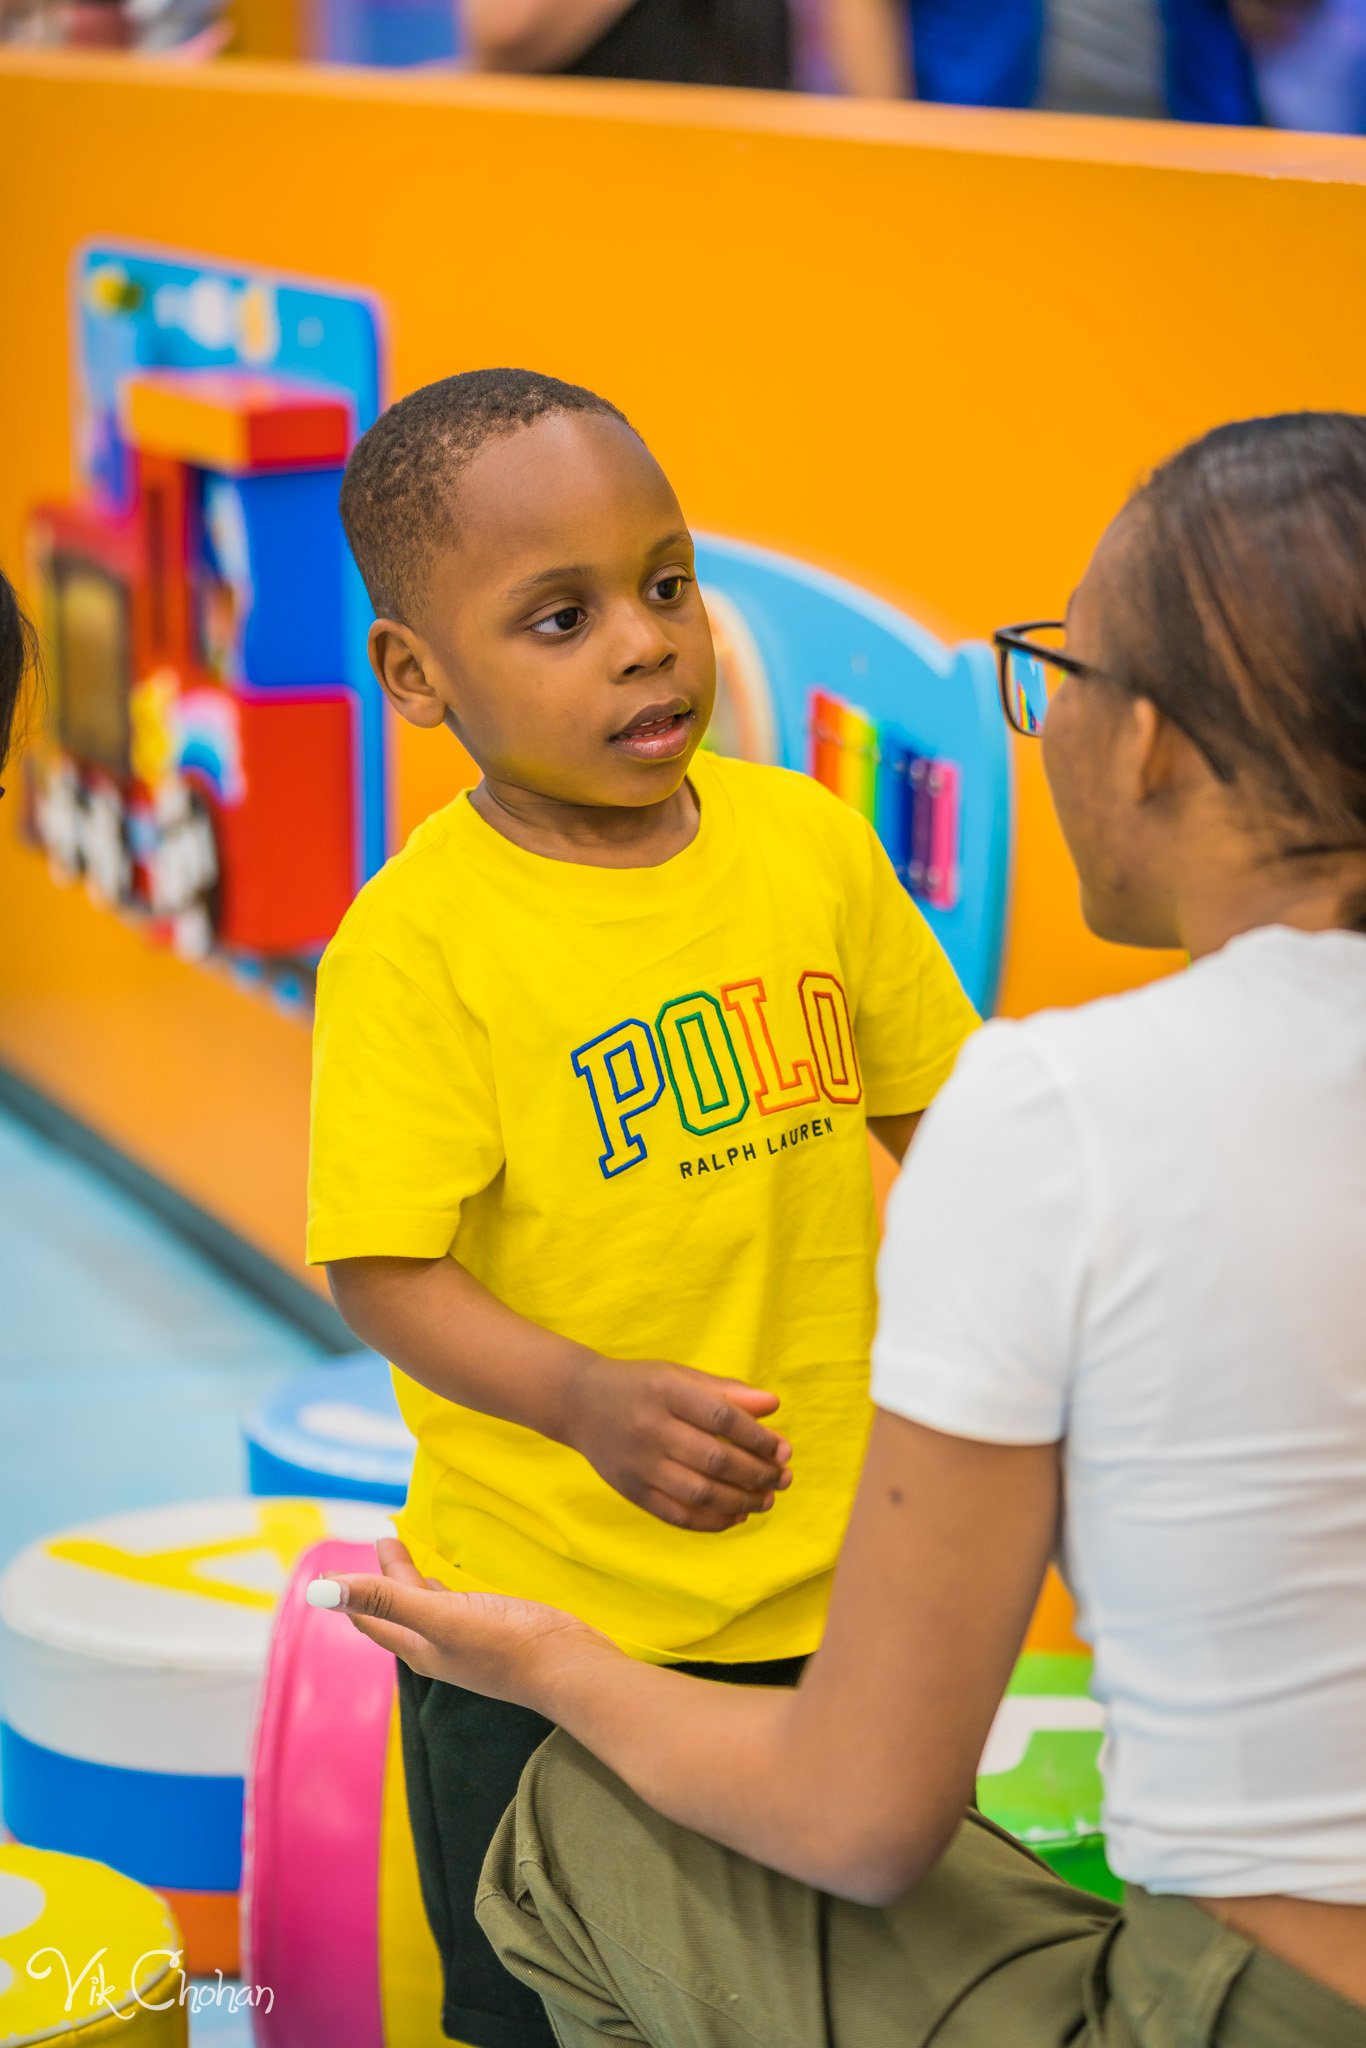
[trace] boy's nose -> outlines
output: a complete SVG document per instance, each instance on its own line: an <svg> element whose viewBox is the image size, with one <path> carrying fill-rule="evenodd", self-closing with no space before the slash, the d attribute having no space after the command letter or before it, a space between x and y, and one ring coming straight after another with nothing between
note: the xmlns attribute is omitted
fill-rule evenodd
<svg viewBox="0 0 1366 2048"><path fill-rule="evenodd" d="M622 680L667 670L677 659L677 648L659 620L647 616L623 631L615 651L617 673Z"/></svg>

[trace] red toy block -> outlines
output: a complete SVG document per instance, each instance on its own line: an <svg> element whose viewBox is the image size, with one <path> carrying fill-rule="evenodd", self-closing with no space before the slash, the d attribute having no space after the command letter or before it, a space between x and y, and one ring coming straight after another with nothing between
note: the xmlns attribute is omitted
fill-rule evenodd
<svg viewBox="0 0 1366 2048"><path fill-rule="evenodd" d="M222 895L219 937L222 943L266 954L293 954L319 949L331 937L354 892L353 699L343 690L292 693L275 688L265 692L227 692L236 705L242 790L235 803L185 765L187 779L199 780L209 798L219 839Z"/></svg>
<svg viewBox="0 0 1366 2048"><path fill-rule="evenodd" d="M189 479L185 467L175 459L144 453L137 455L137 482L133 518L140 537L141 572L131 583L134 676L138 679L167 664L182 672L191 660L189 597L185 568L189 549L190 515Z"/></svg>
<svg viewBox="0 0 1366 2048"><path fill-rule="evenodd" d="M129 443L147 453L166 456L201 467L240 476L274 470L341 466L352 442L350 403L326 389L240 371L151 369L135 372L124 381L120 393L120 430Z"/></svg>

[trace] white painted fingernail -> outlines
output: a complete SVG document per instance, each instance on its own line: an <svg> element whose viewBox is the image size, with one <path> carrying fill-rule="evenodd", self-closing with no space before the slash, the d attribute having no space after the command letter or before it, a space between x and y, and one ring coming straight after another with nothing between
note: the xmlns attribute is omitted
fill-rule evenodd
<svg viewBox="0 0 1366 2048"><path fill-rule="evenodd" d="M320 1609L337 1609L342 1605L343 1588L336 1580L325 1578L317 1578L307 1586L305 1594L307 1604Z"/></svg>

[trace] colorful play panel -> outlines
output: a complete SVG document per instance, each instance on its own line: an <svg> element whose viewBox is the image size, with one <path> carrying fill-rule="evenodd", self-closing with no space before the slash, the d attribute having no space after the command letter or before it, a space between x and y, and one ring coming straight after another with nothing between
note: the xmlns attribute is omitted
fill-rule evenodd
<svg viewBox="0 0 1366 2048"><path fill-rule="evenodd" d="M49 732L31 758L28 822L58 879L81 879L96 900L140 921L148 936L195 960L217 953L306 1008L315 962L356 888L391 850L381 708L365 655L366 604L336 516L340 477L350 449L381 403L375 317L364 297L111 245L83 253L75 272L82 375L76 429L83 493L32 510L29 541L42 578L53 685ZM1011 837L1008 743L996 708L993 664L985 646L950 648L889 604L798 559L711 535L698 561L717 636L721 691L710 743L722 751L807 770L869 818L981 1009L993 1007L1002 956Z"/></svg>
<svg viewBox="0 0 1366 2048"><path fill-rule="evenodd" d="M54 681L48 733L31 754L28 823L58 879L81 879L96 900L136 918L151 937L196 960L216 951L306 997L311 968L355 891L387 851L384 732L361 633L349 629L365 604L336 513L344 460L378 406L378 353L373 314L365 299L212 266L156 259L139 250L93 249L82 254L75 275L81 372L75 434L83 488L74 500L35 507L30 526Z"/></svg>
<svg viewBox="0 0 1366 2048"><path fill-rule="evenodd" d="M791 558L707 534L699 539L697 566L718 652L718 706L709 741L718 751L805 770L862 813L877 831L894 867L941 940L969 996L984 1014L995 1006L1005 928L1012 832L1008 737L1001 717L993 656L982 644L947 647L916 621L850 583Z"/></svg>

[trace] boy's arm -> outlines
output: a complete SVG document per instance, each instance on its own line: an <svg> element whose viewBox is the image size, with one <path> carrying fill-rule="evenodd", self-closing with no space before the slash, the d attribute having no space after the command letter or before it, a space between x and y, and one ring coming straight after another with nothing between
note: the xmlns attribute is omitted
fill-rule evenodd
<svg viewBox="0 0 1366 2048"><path fill-rule="evenodd" d="M336 1304L356 1335L429 1390L462 1405L521 1425L580 1452L621 1495L672 1526L700 1531L723 1531L768 1508L790 1481L790 1445L756 1418L777 1408L776 1397L746 1385L664 1361L614 1360L532 1323L500 1301L455 1260L368 1256L335 1261L326 1266Z"/></svg>
<svg viewBox="0 0 1366 2048"><path fill-rule="evenodd" d="M850 855L849 903L862 909L862 918L852 922L852 964L855 977L854 1029L864 1089L865 1114L870 1132L899 1164L903 1161L925 1110L948 1077L961 1046L979 1022L940 943L896 873L870 825L845 813L846 845Z"/></svg>

